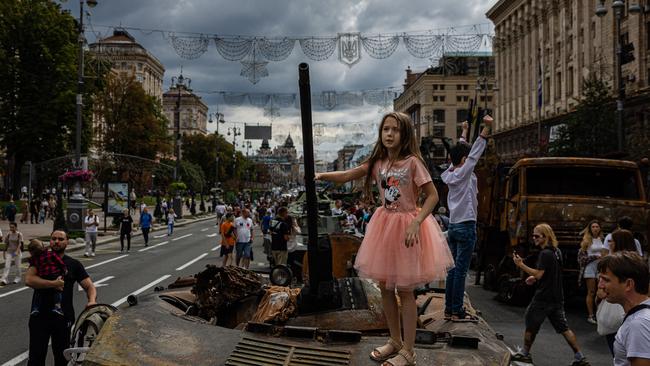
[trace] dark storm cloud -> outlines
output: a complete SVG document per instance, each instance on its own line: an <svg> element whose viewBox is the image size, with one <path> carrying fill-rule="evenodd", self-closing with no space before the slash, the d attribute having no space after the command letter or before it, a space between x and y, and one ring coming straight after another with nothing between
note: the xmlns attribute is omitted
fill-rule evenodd
<svg viewBox="0 0 650 366"><path fill-rule="evenodd" d="M87 28L87 37L91 43L98 36L108 36L113 30L101 26L120 26L181 32L193 32L214 35L285 36L291 37L314 36L334 36L340 32L359 32L369 34L402 32L446 28L452 26L490 23L484 14L497 0L410 0L406 1L382 0L351 1L345 0L301 1L279 0L241 0L237 1L187 0L99 0L98 6L92 10L91 22L94 29ZM362 52L362 60L351 68L338 62L335 53L329 60L318 62L309 60L302 52L297 42L288 60L268 63L269 77L261 79L255 86L240 75L241 63L224 60L215 49L214 43L210 43L207 52L195 61L180 58L160 33L147 34L136 30L129 30L139 43L162 62L166 70L164 78L165 90L169 86L172 76L178 76L182 65L184 75L192 79L192 88L198 91L212 112L216 110L217 94L204 93L208 91L239 91L244 92L297 93L297 65L301 62L310 62L312 91L333 90L362 90L402 85L405 74L404 70L409 66L416 72L421 71L431 64L431 60L415 58L408 53L401 42L396 52L389 59L377 60ZM319 118L326 122L346 119L376 120L381 117L375 108L364 108L357 110L344 110L330 114L319 114ZM234 114L240 119L250 118L260 122L267 122L260 112L251 107L235 110L227 106L219 106L221 112ZM281 131L297 120L297 110L281 110L282 116L273 121L274 131ZM78 1L69 1L62 6L70 10L74 16L78 16ZM366 144L373 141L359 141ZM484 26L484 31L492 28Z"/></svg>

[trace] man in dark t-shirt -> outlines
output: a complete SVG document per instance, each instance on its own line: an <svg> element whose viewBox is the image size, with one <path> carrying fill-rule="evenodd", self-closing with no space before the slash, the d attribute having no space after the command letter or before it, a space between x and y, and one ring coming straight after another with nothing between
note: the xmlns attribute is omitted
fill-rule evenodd
<svg viewBox="0 0 650 366"><path fill-rule="evenodd" d="M271 252L275 262L275 265L287 265L288 251L287 244L290 232L290 228L287 224L288 211L286 207L283 206L278 209L278 215L270 222L271 242Z"/></svg>
<svg viewBox="0 0 650 366"><path fill-rule="evenodd" d="M75 320L75 314L73 303L74 286L76 282L85 290L87 297L87 306L95 305L96 301L96 289L84 267L79 261L64 254L68 241L67 234L63 231L57 230L51 233L50 248L61 257L67 269L67 273L63 279L46 280L39 277L35 267L28 267L25 279L26 285L35 289L55 288L63 290L61 305L63 312L63 316L51 311L42 311L35 315L31 315L29 321L30 340L28 365L45 365L48 344L51 337L55 366L68 365L62 353L69 346L70 332ZM41 309L47 309L55 304L41 303Z"/></svg>
<svg viewBox="0 0 650 366"><path fill-rule="evenodd" d="M546 223L535 226L532 237L535 244L541 248L535 268L528 267L517 253L513 252L513 260L516 265L530 276L526 279L526 284L531 285L538 281L539 284L534 296L525 313L525 326L524 345L522 350L511 357L511 361L532 363L531 348L537 334L544 320L548 318L556 332L562 334L567 342L574 352L574 360L571 366L585 366L590 365L579 348L575 334L569 329L564 309L564 300L562 286L562 253L557 247L558 243L552 228Z"/></svg>

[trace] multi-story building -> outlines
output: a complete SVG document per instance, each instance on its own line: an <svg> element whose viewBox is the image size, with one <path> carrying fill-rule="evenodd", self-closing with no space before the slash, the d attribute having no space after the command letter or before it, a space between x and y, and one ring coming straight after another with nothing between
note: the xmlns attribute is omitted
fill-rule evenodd
<svg viewBox="0 0 650 366"><path fill-rule="evenodd" d="M136 41L135 38L123 29L115 29L112 36L106 38L100 39L96 42L89 45L90 53L99 60L105 61L109 61L111 65L111 71L114 75L123 76L133 76L142 86L145 92L149 95L155 97L158 101L162 101L162 91L163 77L165 69L161 62ZM103 140L105 128L103 119L97 115L93 115L93 139L99 143L94 145L100 145Z"/></svg>
<svg viewBox="0 0 650 366"><path fill-rule="evenodd" d="M178 105L179 109L179 118L180 123L179 128L181 135L187 135L200 134L207 135L207 120L208 108L206 104L202 101L201 97L193 93L190 87L190 80L186 78L181 74L176 80L175 84L171 86L169 90L163 94L163 110L169 122L168 129L170 135L174 135L175 123L175 112Z"/></svg>
<svg viewBox="0 0 650 366"><path fill-rule="evenodd" d="M616 21L611 0L602 1L603 9L609 10L605 16L599 17L594 13L601 0L500 0L486 13L495 25L494 49L496 64L496 77L501 88L497 96L494 132L498 154L504 158L515 159L524 155L535 154L544 150L551 136L552 126L560 124L579 104L583 90L583 80L591 76L604 80L611 86L612 95L616 95L618 82L616 55ZM634 61L623 65L622 74L627 93L625 122L628 126L634 120L639 119L647 124L649 113L647 106L649 101L650 70L648 66L648 51L650 47L650 5L647 1L640 15L628 12L629 5L638 1L625 1L621 23L621 41L634 43Z"/></svg>
<svg viewBox="0 0 650 366"><path fill-rule="evenodd" d="M410 68L407 69L403 92L394 102L394 110L408 114L414 122L417 141L433 138L448 137L455 141L460 135L462 122L468 119L470 103L477 103L481 109L491 110L494 102L495 83L494 74L494 60L490 52L476 52L464 53L447 53L439 60L439 66L430 68L420 73L413 73ZM442 143L435 144L434 157L442 159L446 155Z"/></svg>
<svg viewBox="0 0 650 366"><path fill-rule="evenodd" d="M163 78L165 69L161 62L136 41L135 38L123 29L115 29L112 36L107 37L89 45L90 50L97 58L110 61L112 65L112 71L118 74L125 75L134 76L137 81L141 83L146 93L162 101L162 93Z"/></svg>
<svg viewBox="0 0 650 366"><path fill-rule="evenodd" d="M303 184L302 179L304 170L301 175L301 165L302 158L298 159L296 150L292 139L289 134L283 145L275 147L272 151L267 140L263 140L262 144L256 155L252 157L253 161L262 166L262 170L267 172L269 181L274 185L290 186Z"/></svg>

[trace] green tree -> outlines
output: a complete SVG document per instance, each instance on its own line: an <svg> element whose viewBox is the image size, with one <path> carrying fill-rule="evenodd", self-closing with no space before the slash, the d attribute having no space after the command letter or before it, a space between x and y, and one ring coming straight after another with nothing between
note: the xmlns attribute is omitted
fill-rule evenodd
<svg viewBox="0 0 650 366"><path fill-rule="evenodd" d="M608 85L602 80L595 77L590 77L584 81L582 101L578 106L576 112L567 117L565 124L559 126L557 139L550 144L549 150L551 155L560 156L602 157L617 151L616 126Z"/></svg>
<svg viewBox="0 0 650 366"><path fill-rule="evenodd" d="M150 159L154 159L161 154L171 153L171 139L167 133L167 120L162 112L160 104L154 97L147 95L141 85L133 76L117 75L111 75L104 90L98 94L95 100L95 111L98 117L103 121L105 128L101 149L108 152L137 156Z"/></svg>
<svg viewBox="0 0 650 366"><path fill-rule="evenodd" d="M75 19L51 1L41 0L24 1L18 0L2 0L0 4L0 76L0 145L6 148L8 164L7 170L12 176L14 193L18 191L21 168L28 159L35 162L67 154L75 149L76 117L75 97L77 84L78 30ZM91 123L83 123L82 151L87 151L91 127ZM84 112L84 121L91 121L90 103L86 104ZM96 83L89 83L90 87L86 89L84 100L88 101Z"/></svg>

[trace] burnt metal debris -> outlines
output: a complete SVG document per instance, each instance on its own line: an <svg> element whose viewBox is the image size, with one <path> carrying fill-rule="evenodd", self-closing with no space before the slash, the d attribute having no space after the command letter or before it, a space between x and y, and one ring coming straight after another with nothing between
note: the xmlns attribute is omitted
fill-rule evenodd
<svg viewBox="0 0 650 366"><path fill-rule="evenodd" d="M207 265L205 270L195 275L196 283L192 288L192 293L196 295L196 304L198 312L198 316L209 321L216 321L218 316L224 309L227 306L251 295L257 295L263 292L261 278L255 272L234 266L220 267L213 265Z"/></svg>

